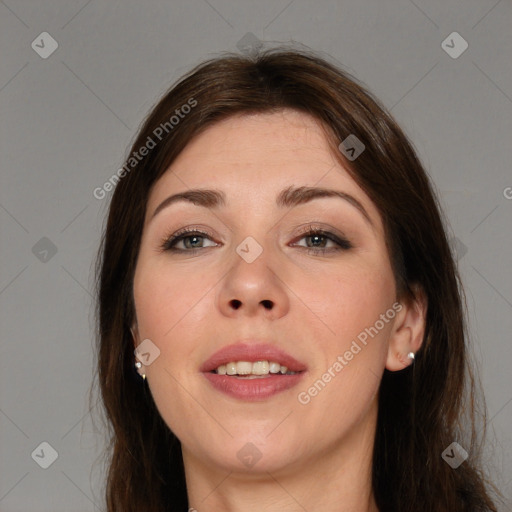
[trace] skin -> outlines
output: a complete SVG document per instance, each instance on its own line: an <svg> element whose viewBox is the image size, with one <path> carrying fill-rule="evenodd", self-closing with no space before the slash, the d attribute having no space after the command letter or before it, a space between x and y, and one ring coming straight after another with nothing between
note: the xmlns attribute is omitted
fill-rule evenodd
<svg viewBox="0 0 512 512"><path fill-rule="evenodd" d="M384 367L396 372L411 363L406 354L419 350L423 336L426 305L420 292L417 300L401 301L402 309L332 378L307 404L299 403L298 393L311 387L350 347L353 340L398 301L381 218L374 204L333 156L320 125L307 114L286 110L278 113L236 116L216 124L191 141L151 191L134 282L136 318L133 328L135 346L148 337L161 353L144 371L160 415L182 443L189 504L199 511L271 511L338 510L346 512L377 511L371 488L371 461L377 414L377 394ZM260 402L247 402L227 396L213 388L199 371L200 365L221 347L249 337L263 339L283 349L308 366L307 373L298 386ZM292 185L332 188L350 194L364 206L372 224L350 202L337 198L321 198L289 208L277 208L275 200L280 191ZM192 188L218 189L226 193L226 205L213 210L185 202L173 203L151 218L158 205L170 195ZM182 252L165 252L160 247L162 239L184 227L207 229L213 236L177 243ZM320 254L316 247L336 248L335 242L302 234L311 223L316 227L346 237L354 247ZM236 247L250 235L264 250L250 265L237 254ZM250 468L241 463L236 453L247 443L255 444L262 458Z"/></svg>

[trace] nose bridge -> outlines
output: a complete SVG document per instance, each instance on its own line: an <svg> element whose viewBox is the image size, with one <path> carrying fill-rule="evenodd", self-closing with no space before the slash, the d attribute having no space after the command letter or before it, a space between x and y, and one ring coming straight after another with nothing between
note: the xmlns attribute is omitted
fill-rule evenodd
<svg viewBox="0 0 512 512"><path fill-rule="evenodd" d="M272 243L265 243L260 236L261 243L254 237L248 236L235 248L235 253L229 262L229 267L223 279L221 290L218 297L220 310L227 316L240 315L254 316L258 314L271 315L275 317L280 317L288 312L289 304L289 299L283 284L277 277L279 262Z"/></svg>

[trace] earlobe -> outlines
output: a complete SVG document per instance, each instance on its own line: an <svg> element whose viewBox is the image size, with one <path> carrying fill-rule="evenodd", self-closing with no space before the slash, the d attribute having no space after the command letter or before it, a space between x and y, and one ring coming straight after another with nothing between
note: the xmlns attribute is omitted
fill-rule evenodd
<svg viewBox="0 0 512 512"><path fill-rule="evenodd" d="M426 296L420 286L413 286L414 296L402 303L403 307L395 319L394 325L389 340L388 354L386 362L386 369L393 371L399 371L413 364L415 355L422 346L426 326L427 302Z"/></svg>
<svg viewBox="0 0 512 512"><path fill-rule="evenodd" d="M135 359L135 367L138 374L144 379L146 379L145 368L143 364L137 359L136 352L137 347L140 343L140 339L138 330L138 326L135 321L130 328L133 340L134 351Z"/></svg>

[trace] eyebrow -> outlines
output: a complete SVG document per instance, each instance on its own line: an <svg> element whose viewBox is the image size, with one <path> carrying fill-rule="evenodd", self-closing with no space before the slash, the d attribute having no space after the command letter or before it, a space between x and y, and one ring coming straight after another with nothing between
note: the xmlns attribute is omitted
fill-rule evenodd
<svg viewBox="0 0 512 512"><path fill-rule="evenodd" d="M369 215L361 203L354 197L344 192L332 189L313 187L296 187L290 186L280 192L276 200L277 206L281 208L291 207L306 203L315 199L332 197L339 198L347 202L357 209L363 216L368 223L373 227L373 224ZM226 196L222 191L211 189L191 189L186 191L169 196L159 204L153 213L151 218L154 218L160 211L174 203L182 201L189 202L201 207L210 208L218 208L226 205Z"/></svg>

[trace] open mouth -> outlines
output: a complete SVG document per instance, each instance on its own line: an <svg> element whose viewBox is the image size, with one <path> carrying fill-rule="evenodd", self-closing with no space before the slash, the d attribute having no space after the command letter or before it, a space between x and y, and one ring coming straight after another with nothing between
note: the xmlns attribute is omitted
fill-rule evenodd
<svg viewBox="0 0 512 512"><path fill-rule="evenodd" d="M235 344L226 346L219 350L200 366L199 370L213 388L234 398L246 401L261 401L297 386L307 372L307 366L283 350L272 344L246 340Z"/></svg>

